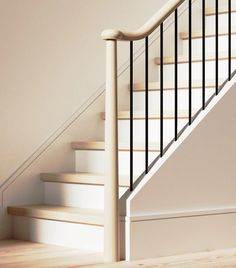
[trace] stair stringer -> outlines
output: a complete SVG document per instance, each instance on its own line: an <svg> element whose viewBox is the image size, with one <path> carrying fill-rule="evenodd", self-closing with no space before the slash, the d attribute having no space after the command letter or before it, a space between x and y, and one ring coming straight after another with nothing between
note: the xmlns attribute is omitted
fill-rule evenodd
<svg viewBox="0 0 236 268"><path fill-rule="evenodd" d="M176 143L172 145L163 158L159 160L126 200L126 226L125 230L126 242L126 259L129 260L181 254L192 252L236 247L236 166L235 161L236 157L236 76L231 81L227 83L220 93L184 132ZM123 206L125 202L121 202L123 210L125 210Z"/></svg>

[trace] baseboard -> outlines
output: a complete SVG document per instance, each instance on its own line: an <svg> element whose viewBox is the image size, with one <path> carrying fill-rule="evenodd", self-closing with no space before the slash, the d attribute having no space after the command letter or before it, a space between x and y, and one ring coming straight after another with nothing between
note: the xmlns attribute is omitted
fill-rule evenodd
<svg viewBox="0 0 236 268"><path fill-rule="evenodd" d="M191 212L183 214L183 212L179 213L179 215L173 213L166 217L159 216L156 220L153 215L149 215L149 219L140 216L131 218L129 222L130 227L129 236L130 243L126 245L126 260L132 260L168 256L192 253L203 251L209 251L236 247L236 212L235 208L226 208L225 210L221 208L218 211L217 209L206 211L202 211L201 215Z"/></svg>

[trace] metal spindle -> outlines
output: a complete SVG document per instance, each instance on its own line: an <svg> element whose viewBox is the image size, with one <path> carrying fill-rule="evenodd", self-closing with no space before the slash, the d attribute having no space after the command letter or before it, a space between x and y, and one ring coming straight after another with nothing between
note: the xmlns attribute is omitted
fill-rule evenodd
<svg viewBox="0 0 236 268"><path fill-rule="evenodd" d="M206 58L205 47L205 37L206 39L205 27L206 23L205 22L205 9L206 11L205 4L205 0L202 0L202 108L204 111L205 107L205 93L206 83L205 72L206 66L205 62Z"/></svg>
<svg viewBox="0 0 236 268"><path fill-rule="evenodd" d="M178 137L178 9L176 9L175 12L175 141L177 141Z"/></svg>
<svg viewBox="0 0 236 268"><path fill-rule="evenodd" d="M189 0L189 125L191 125L192 121L192 2L193 1Z"/></svg>
<svg viewBox="0 0 236 268"><path fill-rule="evenodd" d="M216 30L215 28L216 32L216 36L215 40L216 42L215 46L216 50L215 52L216 54L215 58L216 56L216 71L215 69L216 74L215 79L216 77L215 85L216 83L216 95L218 95L219 87L219 77L218 79L219 71L219 34L218 36L219 32L219 22L218 5L218 0L216 0L215 3L215 22L216 26L215 24Z"/></svg>
<svg viewBox="0 0 236 268"><path fill-rule="evenodd" d="M228 79L230 82L231 78L231 0L228 0L228 65L229 63L228 70Z"/></svg>
<svg viewBox="0 0 236 268"><path fill-rule="evenodd" d="M163 85L163 22L160 26L160 157L164 156L163 155L163 120Z"/></svg>
<svg viewBox="0 0 236 268"><path fill-rule="evenodd" d="M148 171L148 153L149 149L148 134L149 136L148 129L148 113L149 109L148 92L148 70L148 47L149 43L148 41L148 37L146 37L145 40L145 172L147 175Z"/></svg>
<svg viewBox="0 0 236 268"><path fill-rule="evenodd" d="M130 44L130 191L134 190L133 189L133 41L131 41Z"/></svg>

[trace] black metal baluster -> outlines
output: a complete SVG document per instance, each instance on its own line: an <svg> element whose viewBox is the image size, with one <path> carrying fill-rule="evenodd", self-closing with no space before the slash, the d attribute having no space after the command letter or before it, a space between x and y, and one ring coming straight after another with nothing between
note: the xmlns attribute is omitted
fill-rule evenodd
<svg viewBox="0 0 236 268"><path fill-rule="evenodd" d="M205 36L206 38L205 27L206 23L205 22L205 9L206 11L205 4L205 0L202 0L202 108L204 111L205 107L205 90L206 86L205 71L206 64L205 63L206 56L205 51Z"/></svg>
<svg viewBox="0 0 236 268"><path fill-rule="evenodd" d="M176 9L175 12L175 141L177 141L178 137L178 9Z"/></svg>
<svg viewBox="0 0 236 268"><path fill-rule="evenodd" d="M189 125L191 125L192 121L192 2L193 1L189 0Z"/></svg>
<svg viewBox="0 0 236 268"><path fill-rule="evenodd" d="M133 191L133 41L131 41L130 44L130 191Z"/></svg>
<svg viewBox="0 0 236 268"><path fill-rule="evenodd" d="M229 63L228 70L228 78L229 82L231 79L231 0L228 0L228 54L229 52L228 57L228 65Z"/></svg>
<svg viewBox="0 0 236 268"><path fill-rule="evenodd" d="M215 40L216 42L215 46L216 50L215 52L216 54L215 58L216 56L215 62L216 60L216 71L215 69L216 74L215 79L217 80L215 81L216 87L216 95L218 95L219 85L218 86L219 82L219 77L218 79L219 71L219 34L218 36L219 32L219 28L218 30L219 25L219 21L218 8L218 0L216 0L215 3L215 22L216 26L215 24L216 30L215 28L216 32L216 36Z"/></svg>
<svg viewBox="0 0 236 268"><path fill-rule="evenodd" d="M163 22L160 26L160 157L164 156L163 155L163 79L164 81L163 76Z"/></svg>
<svg viewBox="0 0 236 268"><path fill-rule="evenodd" d="M148 37L146 37L145 40L145 172L147 175L148 171L148 157L149 145L148 138L149 134L148 127L149 129L148 122L149 105L148 96L148 72L149 70L148 65Z"/></svg>

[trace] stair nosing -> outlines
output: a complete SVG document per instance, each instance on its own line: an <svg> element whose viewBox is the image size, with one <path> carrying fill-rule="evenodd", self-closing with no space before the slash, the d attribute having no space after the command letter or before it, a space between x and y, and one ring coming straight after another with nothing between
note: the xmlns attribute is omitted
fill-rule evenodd
<svg viewBox="0 0 236 268"><path fill-rule="evenodd" d="M92 142L86 141L82 141L78 142L72 142L71 145L72 149L75 150L81 150L90 151L88 150L95 151L104 151L105 149L105 142L100 142L102 141L97 142L91 141ZM137 144L139 143L135 143L133 149L136 152L144 152L145 150L145 146L143 143ZM149 145L149 152L158 152L160 151L160 147L158 143L152 143L150 144ZM127 142L128 146L121 143L119 147L119 151L129 152L130 151L130 147L128 143Z"/></svg>
<svg viewBox="0 0 236 268"><path fill-rule="evenodd" d="M120 111L122 112L118 112L118 120L130 120L130 111ZM133 119L136 120L145 120L145 114L146 113L137 111L133 113ZM165 111L164 114L163 119L167 120L171 120L175 119L175 116L174 111ZM188 118L189 115L187 110L180 110L182 111L178 111L178 119L184 119ZM148 116L148 119L151 120L160 120L160 114L156 113L152 113L150 112ZM105 120L105 112L102 112L101 115L102 120Z"/></svg>
<svg viewBox="0 0 236 268"><path fill-rule="evenodd" d="M105 176L104 174L86 173L41 173L40 175L40 179L44 182L64 183L71 184L91 185L102 186L104 186L105 182ZM127 183L125 179L129 176L119 176L119 187L123 187L125 188L129 187L129 183L127 178ZM81 177L79 179L74 179L72 178L77 176ZM81 178L84 176L86 177L82 180ZM64 177L70 177L68 178L62 178ZM94 177L94 179L90 178Z"/></svg>
<svg viewBox="0 0 236 268"><path fill-rule="evenodd" d="M160 83L158 82L149 82L149 91L160 91ZM135 83L134 86L134 92L140 92L145 91L145 83ZM189 88L189 83L187 80L186 82L182 82L178 84L178 90L188 90ZM196 81L192 81L192 89L196 90L201 89L202 89L202 82ZM208 89L215 88L215 81L211 80L207 80L205 84L205 88ZM164 91L172 91L176 88L175 87L174 85L168 85L164 84ZM223 84L223 79L222 82Z"/></svg>
<svg viewBox="0 0 236 268"><path fill-rule="evenodd" d="M203 37L202 32L193 32L192 35L192 39L199 39ZM181 39L183 40L187 40L189 39L189 35L188 32L182 32L179 34ZM215 37L215 32L210 32L212 33L206 33L205 37L208 38ZM219 36L226 36L228 35L228 31L226 29L225 32L221 31L219 32ZM236 29L233 29L231 33L231 35L236 35Z"/></svg>
<svg viewBox="0 0 236 268"><path fill-rule="evenodd" d="M91 225L100 226L104 226L104 216L103 218L104 213L102 210L98 210L86 209L71 207L56 206L48 205L24 205L22 206L9 206L7 209L8 214L15 216L20 216L30 218L35 218L39 219L57 221L71 223Z"/></svg>
<svg viewBox="0 0 236 268"><path fill-rule="evenodd" d="M206 8L206 13L205 11L206 16L212 16L216 14L215 9L216 8L209 7L211 8ZM221 14L225 14L228 13L228 7L221 7L220 6L219 11L220 16ZM235 13L236 11L236 7L232 7L231 10L232 13Z"/></svg>
<svg viewBox="0 0 236 268"><path fill-rule="evenodd" d="M165 57L164 60L164 65L171 65L175 63L174 58L175 57ZM178 62L180 64L187 64L189 63L188 58L187 56L180 56ZM198 55L192 58L192 63L195 63L202 62L202 55ZM219 56L219 61L223 60L227 60L228 58L228 53L224 52L226 53L220 53ZM215 61L215 55L213 54L207 57L206 58L206 62L213 61ZM157 65L160 65L160 58L158 57L156 57L155 60L154 60ZM236 59L236 51L232 51L232 55L231 59Z"/></svg>

